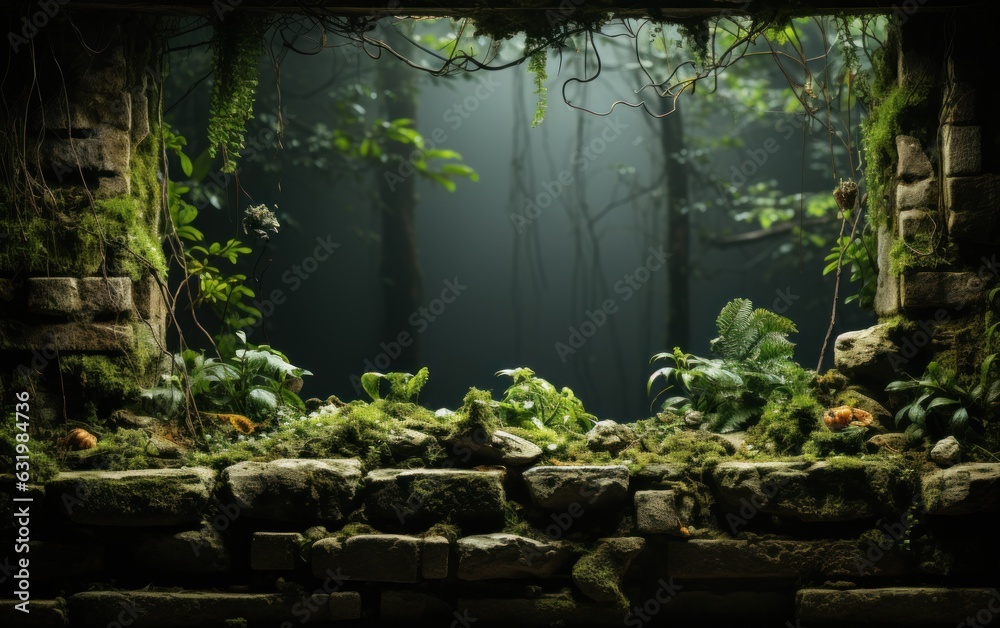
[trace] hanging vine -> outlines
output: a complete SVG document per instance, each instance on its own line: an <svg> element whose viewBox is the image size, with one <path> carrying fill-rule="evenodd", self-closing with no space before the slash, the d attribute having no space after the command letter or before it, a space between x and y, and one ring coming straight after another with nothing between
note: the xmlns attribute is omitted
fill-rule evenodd
<svg viewBox="0 0 1000 628"><path fill-rule="evenodd" d="M270 17L250 14L243 12L234 12L225 19L215 20L214 33L210 43L213 54L214 83L211 97L208 135L211 157L221 152L223 159L222 172L235 172L237 158L243 148L247 121L252 118L253 108L258 80L258 61L264 50L264 34L271 21Z"/></svg>

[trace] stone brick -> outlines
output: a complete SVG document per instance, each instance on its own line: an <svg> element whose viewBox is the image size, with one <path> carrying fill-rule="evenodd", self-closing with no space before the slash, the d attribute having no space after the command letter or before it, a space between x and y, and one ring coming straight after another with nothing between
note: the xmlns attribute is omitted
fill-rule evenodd
<svg viewBox="0 0 1000 628"><path fill-rule="evenodd" d="M221 477L244 516L254 518L297 522L320 521L339 521L353 509L352 503L361 479L361 463L355 459L281 459L268 462L245 461L226 468Z"/></svg>
<svg viewBox="0 0 1000 628"><path fill-rule="evenodd" d="M896 144L898 156L897 169L897 174L903 181L910 182L931 177L934 173L929 159L919 141L913 137L899 134L896 138Z"/></svg>
<svg viewBox="0 0 1000 628"><path fill-rule="evenodd" d="M984 175L961 177L946 177L945 182L945 204L948 209L955 212L971 212L978 213L986 211L996 212L1000 207L1000 176L993 174L982 174Z"/></svg>
<svg viewBox="0 0 1000 628"><path fill-rule="evenodd" d="M78 281L80 298L82 309L96 315L119 315L129 312L132 307L132 283L129 277L110 277L106 279L102 277L86 277Z"/></svg>
<svg viewBox="0 0 1000 628"><path fill-rule="evenodd" d="M313 594L307 602L298 597L275 593L223 593L211 591L165 591L120 590L116 591L87 591L74 594L66 599L73 625L90 626L134 625L149 628L175 628L179 626L223 626L227 620L243 618L251 622L277 626L295 616L297 623L327 623L330 617L328 605L331 596L324 594ZM316 610L311 613L303 613L304 607Z"/></svg>
<svg viewBox="0 0 1000 628"><path fill-rule="evenodd" d="M988 463L967 463L933 472L922 477L921 488L924 506L928 514L951 515L1000 512L1000 464Z"/></svg>
<svg viewBox="0 0 1000 628"><path fill-rule="evenodd" d="M912 626L940 625L967 626L967 618L975 618L983 609L995 608L1000 602L1000 593L995 589L982 589L915 587L910 588L895 587L891 588L838 590L832 589L801 589L796 594L797 618L805 625L852 625L865 624Z"/></svg>
<svg viewBox="0 0 1000 628"><path fill-rule="evenodd" d="M372 471L365 478L367 493L365 500L365 511L370 521L410 525L415 525L442 521L451 516L457 523L503 522L505 495L503 487L503 474L498 471L483 471L452 469L424 469L402 470L385 469Z"/></svg>
<svg viewBox="0 0 1000 628"><path fill-rule="evenodd" d="M877 235L877 265L878 273L874 306L876 313L880 316L891 316L899 312L899 279L891 271L890 253L893 242L891 230L886 226L880 226Z"/></svg>
<svg viewBox="0 0 1000 628"><path fill-rule="evenodd" d="M947 124L970 124L976 121L977 92L972 82L956 81L950 84L946 91L942 111L943 116L942 123Z"/></svg>
<svg viewBox="0 0 1000 628"><path fill-rule="evenodd" d="M937 207L937 179L929 178L911 183L900 182L897 186L896 191L896 208L900 211L910 209L933 209Z"/></svg>
<svg viewBox="0 0 1000 628"><path fill-rule="evenodd" d="M901 304L904 309L917 309L939 307L959 308L976 302L982 298L983 281L973 272L917 272L901 277Z"/></svg>
<svg viewBox="0 0 1000 628"><path fill-rule="evenodd" d="M523 476L533 502L540 507L552 511L565 511L573 505L581 506L584 511L614 506L618 504L627 497L629 481L628 468L619 464L614 466L536 466L526 471Z"/></svg>
<svg viewBox="0 0 1000 628"><path fill-rule="evenodd" d="M68 619L65 601L61 599L51 600L37 599L33 596L30 601L30 613L24 613L15 606L20 603L17 599L8 599L0 600L0 624L5 626L30 628L34 627L51 628L68 625Z"/></svg>
<svg viewBox="0 0 1000 628"><path fill-rule="evenodd" d="M104 526L166 526L199 522L209 503L215 481L215 472L207 468L195 467L191 468L120 471L77 471L60 473L46 485L46 500L51 507L76 523Z"/></svg>
<svg viewBox="0 0 1000 628"><path fill-rule="evenodd" d="M85 173L98 173L105 176L122 173L129 173L131 144L128 132L106 129L102 133L86 138L52 139L43 141L41 149L45 166L55 174L60 183L65 178L71 181L78 180L80 169Z"/></svg>
<svg viewBox="0 0 1000 628"><path fill-rule="evenodd" d="M359 535L351 537L342 542L334 537L319 540L311 548L311 562L313 574L321 578L328 572L338 573L351 580L379 582L415 583L418 579L421 566L420 556L422 539L410 536L386 534L382 535Z"/></svg>
<svg viewBox="0 0 1000 628"><path fill-rule="evenodd" d="M17 351L32 351L44 349L66 351L109 352L129 353L134 345L135 337L132 327L126 324L77 322L61 324L32 325L13 320L0 321L0 350Z"/></svg>
<svg viewBox="0 0 1000 628"><path fill-rule="evenodd" d="M945 201L948 208L948 228L952 238L965 239L984 244L996 244L1000 239L1000 176L991 174L969 177L948 177L945 182Z"/></svg>
<svg viewBox="0 0 1000 628"><path fill-rule="evenodd" d="M946 177L973 175L979 175L982 170L981 128L977 126L958 126L946 124L941 126L942 153L944 173Z"/></svg>
<svg viewBox="0 0 1000 628"><path fill-rule="evenodd" d="M330 594L328 599L329 615L329 619L333 621L342 621L360 619L362 611L362 601L359 592L335 592Z"/></svg>
<svg viewBox="0 0 1000 628"><path fill-rule="evenodd" d="M289 571L295 569L300 559L304 538L302 534L289 532L255 532L251 540L250 555L251 570L260 570Z"/></svg>
<svg viewBox="0 0 1000 628"><path fill-rule="evenodd" d="M149 114L149 106L148 97L140 91L133 91L131 94L130 106L131 116L131 133L130 138L133 145L136 145L143 141L150 133Z"/></svg>
<svg viewBox="0 0 1000 628"><path fill-rule="evenodd" d="M451 542L446 537L425 537L421 552L421 574L424 579L442 579L448 577Z"/></svg>
<svg viewBox="0 0 1000 628"><path fill-rule="evenodd" d="M85 138L107 130L131 131L131 117L130 94L119 91L106 91L108 92L74 93L68 98L53 98L46 103L44 116L36 119L33 126L37 130L46 129L72 133L73 138Z"/></svg>
<svg viewBox="0 0 1000 628"><path fill-rule="evenodd" d="M680 530L686 523L677 506L677 500L673 490L650 490L648 491L637 491L634 496L637 532L645 534L667 534L675 536L684 536Z"/></svg>
<svg viewBox="0 0 1000 628"><path fill-rule="evenodd" d="M512 534L502 533L488 534L464 537L457 541L457 553L458 557L457 578L461 580L484 580L502 578L515 578L530 577L546 578L552 576L563 567L569 557L568 549L559 541L544 542Z"/></svg>
<svg viewBox="0 0 1000 628"><path fill-rule="evenodd" d="M716 539L709 540L671 541L667 543L666 558L666 572L670 577L687 580L706 579L806 578L819 577L857 578L863 576L883 576L904 575L914 568L912 555L902 550L893 547L872 559L867 554L868 547L859 541L825 539L814 541L782 540L755 540Z"/></svg>
<svg viewBox="0 0 1000 628"><path fill-rule="evenodd" d="M907 210L899 213L898 222L898 235L908 241L912 241L917 234L924 234L931 235L936 233L940 234L940 227L936 225L933 216L930 212L922 210ZM879 253L881 263L881 247Z"/></svg>
<svg viewBox="0 0 1000 628"><path fill-rule="evenodd" d="M78 279L67 277L33 277L26 280L27 296L27 306L29 311L40 314L68 316L75 314L81 309L81 296L79 292Z"/></svg>
<svg viewBox="0 0 1000 628"><path fill-rule="evenodd" d="M136 283L133 290L133 305L140 318L150 324L154 337L161 340L165 338L166 324L168 309L162 292L155 277L149 276Z"/></svg>

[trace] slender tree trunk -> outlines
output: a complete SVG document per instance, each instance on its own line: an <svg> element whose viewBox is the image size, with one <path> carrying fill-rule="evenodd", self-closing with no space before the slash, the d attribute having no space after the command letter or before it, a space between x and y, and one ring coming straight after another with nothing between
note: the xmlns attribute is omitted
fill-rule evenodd
<svg viewBox="0 0 1000 628"><path fill-rule="evenodd" d="M665 162L667 230L666 238L669 257L666 270L667 306L665 326L666 336L666 349L671 349L676 346L689 346L690 324L690 300L689 267L690 219L689 212L684 211L688 203L688 174L686 166L674 157L685 145L681 112L679 104L677 110L663 119L661 129L661 144Z"/></svg>
<svg viewBox="0 0 1000 628"><path fill-rule="evenodd" d="M376 177L377 195L381 220L381 238L379 275L383 299L383 314L380 336L387 347L397 342L401 333L406 332L413 341L407 346L400 345L401 354L393 362L390 370L414 372L419 366L419 340L408 320L420 306L422 280L417 249L415 224L416 194L416 176L412 174L391 187L379 171ZM376 84L379 96L385 99L386 115L389 120L402 118L417 119L417 91L414 72L395 59L387 58L378 64ZM394 170L401 159L406 160L414 147L390 141L384 147L389 157L388 163Z"/></svg>

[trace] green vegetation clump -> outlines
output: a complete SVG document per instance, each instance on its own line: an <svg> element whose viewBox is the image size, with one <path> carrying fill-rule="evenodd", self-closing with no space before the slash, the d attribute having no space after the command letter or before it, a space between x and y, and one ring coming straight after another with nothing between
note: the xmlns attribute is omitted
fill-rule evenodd
<svg viewBox="0 0 1000 628"><path fill-rule="evenodd" d="M866 429L850 427L838 432L834 432L827 429L815 430L803 446L801 451L808 461L833 456L857 456L863 454L866 449Z"/></svg>
<svg viewBox="0 0 1000 628"><path fill-rule="evenodd" d="M618 582L621 576L617 562L618 558L611 545L607 543L600 543L597 547L589 551L575 563L572 569L573 582L583 583L587 590L597 590L609 596L613 596L618 609L624 614L628 613L630 606L630 602L628 598L620 589Z"/></svg>
<svg viewBox="0 0 1000 628"><path fill-rule="evenodd" d="M651 388L654 381L662 377L668 385L666 390L676 387L679 394L664 400L662 409L679 414L694 410L706 415L705 426L712 431L729 432L754 423L760 418L766 404L773 395L790 396L808 387L810 377L806 371L791 361L794 346L786 337L797 330L793 322L762 308L754 309L749 299L734 299L723 308L716 321L719 336L711 341L711 350L720 357L708 359L684 353L678 346L672 353L659 353L652 360L670 359L674 365L658 369L648 380L647 389Z"/></svg>
<svg viewBox="0 0 1000 628"><path fill-rule="evenodd" d="M938 247L931 234L919 233L914 236L913 241L908 243L902 239L897 239L893 244L890 250L890 272L895 276L901 276L909 269L930 270L944 269L953 265L956 258L956 247L950 240L944 248Z"/></svg>
<svg viewBox="0 0 1000 628"><path fill-rule="evenodd" d="M749 428L747 432L747 443L765 451L786 455L794 455L800 452L803 446L814 431L823 427L822 416L825 408L811 394L800 393L787 400L781 399L768 403L759 423Z"/></svg>
<svg viewBox="0 0 1000 628"><path fill-rule="evenodd" d="M116 409L136 403L140 399L142 383L148 383L153 364L148 352L144 352L139 349L134 355L116 356L92 355L69 355L59 359L59 368L66 387L66 394L72 401L71 406L82 408L82 418L89 422L101 423Z"/></svg>

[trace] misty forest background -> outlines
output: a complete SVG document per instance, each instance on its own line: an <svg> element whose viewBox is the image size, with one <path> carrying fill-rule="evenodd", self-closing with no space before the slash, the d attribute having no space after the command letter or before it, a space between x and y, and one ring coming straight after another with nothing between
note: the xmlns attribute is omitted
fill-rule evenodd
<svg viewBox="0 0 1000 628"><path fill-rule="evenodd" d="M569 386L597 417L633 420L655 412L646 391L650 355L676 347L707 356L719 309L739 296L789 317L798 325L796 361L815 368L830 323L835 274L822 275L827 256L845 225L830 194L841 178L860 180L858 145L865 104L855 97L837 98L830 119L837 136L803 112L814 92L795 63L779 64L766 41L725 72L716 89L683 93L671 115L673 101L638 88L692 56L672 30L630 23L613 27L636 36L575 41L547 58L547 108L539 125L541 91L524 63L504 69L436 77L355 45L326 39L315 29L275 32L259 63L261 82L237 176L224 176L207 156L206 128L212 84L209 27L175 36L165 67L164 120L188 141L184 151L202 168L196 178L186 177L172 155L169 177L188 186L207 240L238 238L255 249L230 270L247 274L264 322L247 330L250 343L276 346L295 364L311 371L301 396L363 398L357 377L368 370L413 372L426 365L432 374L419 402L429 407L456 407L470 386L501 391L510 384L495 371L525 365L558 387ZM385 23L383 34L414 62L432 65L435 51L456 45L446 22ZM810 20L795 21L798 51L817 78L844 72L835 33ZM429 149L456 151L433 163L469 166L479 176L437 176L380 164L378 152L414 150L413 127ZM857 291L845 269L833 335L825 353L824 369L832 365L832 338L843 331L868 327L875 317L844 298ZM241 231L244 208L260 202L276 210L282 227L266 244ZM385 141L386 123L400 120L405 142ZM198 327L188 314L181 321L188 344L197 346ZM514 40L499 51L500 59L520 57L524 43ZM415 342L397 352L393 343L404 331ZM320 241L338 245L331 255L314 255ZM197 317L208 333L217 333L218 319ZM370 144L345 151L345 134Z"/></svg>

